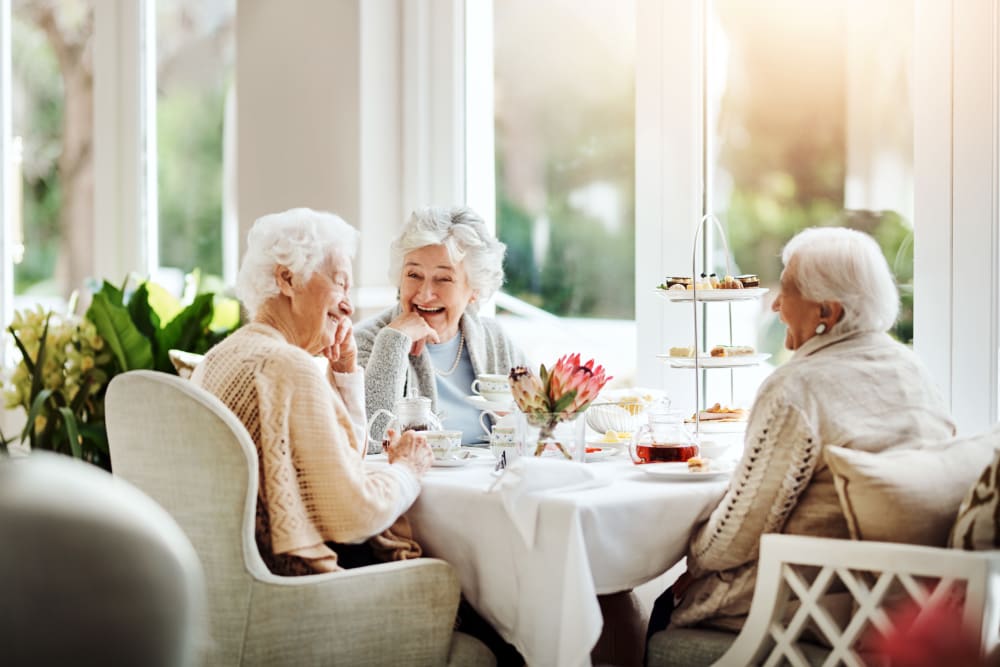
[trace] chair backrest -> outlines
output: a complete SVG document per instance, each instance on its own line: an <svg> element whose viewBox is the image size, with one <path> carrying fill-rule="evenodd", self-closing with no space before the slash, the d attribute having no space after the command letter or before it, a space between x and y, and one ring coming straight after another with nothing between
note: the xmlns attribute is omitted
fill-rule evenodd
<svg viewBox="0 0 1000 667"><path fill-rule="evenodd" d="M865 661L858 653L858 643L872 627L885 634L893 631L893 612L908 603L923 611L948 602L960 608L964 628L978 638L983 655L991 655L1000 641L1000 552L973 552L891 543L839 540L768 533L761 541L758 575L751 609L743 630L717 665L779 664L804 665L811 664L796 642L809 623L824 636L833 648L823 664L864 665ZM853 599L853 612L845 626L838 622L822 600L831 587L844 588ZM789 614L794 603L799 605Z"/></svg>
<svg viewBox="0 0 1000 667"><path fill-rule="evenodd" d="M202 561L206 575L212 641L205 664L237 664L241 657L253 578L266 579L271 577L257 551L254 535L258 474L256 449L248 433L232 412L219 399L184 379L163 373L143 370L120 374L111 381L106 398L106 420L113 473L135 484L167 510L187 534Z"/></svg>
<svg viewBox="0 0 1000 667"><path fill-rule="evenodd" d="M65 664L181 666L197 664L204 623L204 581L195 550L178 525L164 510L134 487L89 464L55 454L37 452L19 459L0 459L0 644L4 665L56 665Z"/></svg>

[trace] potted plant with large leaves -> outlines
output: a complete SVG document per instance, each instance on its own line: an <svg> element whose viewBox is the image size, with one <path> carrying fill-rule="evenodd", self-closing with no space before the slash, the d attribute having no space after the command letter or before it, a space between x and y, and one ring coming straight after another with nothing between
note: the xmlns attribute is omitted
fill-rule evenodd
<svg viewBox="0 0 1000 667"><path fill-rule="evenodd" d="M104 395L108 382L116 373L138 369L151 369L175 373L168 353L172 349L203 353L239 326L238 302L194 289L188 300L178 300L157 284L145 281L130 293L105 281L95 294L85 316L59 314L38 309L17 312L9 330L22 358L4 385L6 408L23 407L28 416L19 441L32 449L44 449L66 453L110 470L104 415ZM6 448L8 440L0 434L0 448Z"/></svg>

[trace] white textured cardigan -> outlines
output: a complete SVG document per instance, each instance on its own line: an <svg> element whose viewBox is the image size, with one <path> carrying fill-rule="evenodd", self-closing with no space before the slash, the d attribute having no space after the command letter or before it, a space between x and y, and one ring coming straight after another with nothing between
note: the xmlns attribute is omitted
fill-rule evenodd
<svg viewBox="0 0 1000 667"><path fill-rule="evenodd" d="M752 409L745 440L745 449L727 492L706 523L695 530L689 546L687 567L694 580L670 620L679 627L700 624L738 630L748 613L756 577L759 542L763 533L783 533L844 538L850 537L830 472L821 453L828 444L870 451L945 441L955 433L954 424L927 373L913 352L883 333L836 334L832 332L811 338L762 384Z"/></svg>
<svg viewBox="0 0 1000 667"><path fill-rule="evenodd" d="M404 396L419 396L431 398L433 411L438 412L436 379L428 352L425 348L420 355L409 355L411 344L409 336L386 326L402 312L398 304L357 325L354 330L358 348L358 363L365 369L366 383L366 409L370 416L380 409L393 410L396 401ZM465 344L475 374L492 373L506 374L514 366L526 363L523 353L517 350L495 320L481 317L467 310L460 321L460 327L465 336ZM380 445L381 431L389 421L384 419L378 428L372 430L374 438L369 444L369 452Z"/></svg>

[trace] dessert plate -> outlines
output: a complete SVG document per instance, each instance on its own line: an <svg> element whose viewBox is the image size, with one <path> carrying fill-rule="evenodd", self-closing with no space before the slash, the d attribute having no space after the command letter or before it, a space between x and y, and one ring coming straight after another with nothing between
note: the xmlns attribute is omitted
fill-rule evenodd
<svg viewBox="0 0 1000 667"><path fill-rule="evenodd" d="M585 461L592 462L603 461L622 453L623 449L621 446L595 443L587 443L587 449L590 450L598 447L598 451L587 451L585 454Z"/></svg>
<svg viewBox="0 0 1000 667"><path fill-rule="evenodd" d="M686 462L673 462L644 464L639 466L643 473L651 477L675 481L699 481L724 479L733 473L734 467L728 463L723 464L713 461L709 470L702 472L691 472Z"/></svg>
<svg viewBox="0 0 1000 667"><path fill-rule="evenodd" d="M702 301L732 301L757 299L768 292L769 288L759 288L731 289L710 289L697 291L697 300ZM672 301L691 301L694 297L694 290L667 290L656 288L656 292L662 296Z"/></svg>
<svg viewBox="0 0 1000 667"><path fill-rule="evenodd" d="M719 357L703 356L698 357L698 367L703 368L725 368L757 365L771 357L770 353L758 353L750 355L739 355ZM672 368L695 368L695 359L691 357L677 357L666 354L656 354L657 358L668 361Z"/></svg>

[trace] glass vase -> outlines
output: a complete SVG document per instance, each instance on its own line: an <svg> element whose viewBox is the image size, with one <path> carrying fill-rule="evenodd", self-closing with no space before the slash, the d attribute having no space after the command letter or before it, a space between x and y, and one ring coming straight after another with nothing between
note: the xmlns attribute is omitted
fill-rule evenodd
<svg viewBox="0 0 1000 667"><path fill-rule="evenodd" d="M542 456L583 462L585 455L585 433L586 425L583 411L567 415L560 413L529 413L518 412L517 439L523 456Z"/></svg>

